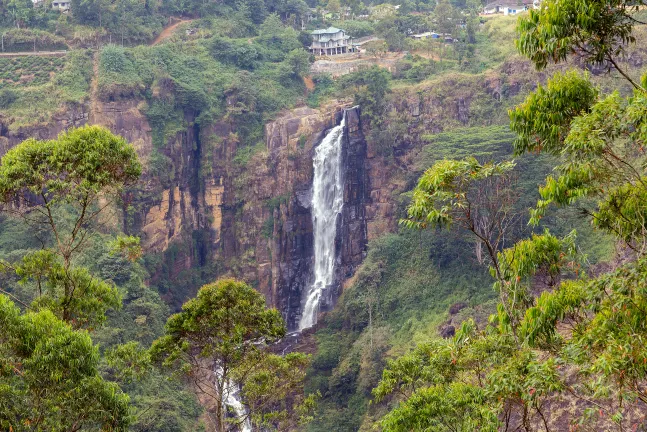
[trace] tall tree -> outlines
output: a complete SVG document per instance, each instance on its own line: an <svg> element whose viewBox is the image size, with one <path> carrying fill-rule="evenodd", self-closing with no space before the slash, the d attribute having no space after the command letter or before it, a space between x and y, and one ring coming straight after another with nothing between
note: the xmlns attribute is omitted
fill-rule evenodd
<svg viewBox="0 0 647 432"><path fill-rule="evenodd" d="M252 419L258 425L276 424L300 417L301 411L296 407L311 404L312 398L299 397L299 386L302 393L303 372L307 362L303 355L278 356L270 354L269 345L283 337L286 331L284 323L278 310L266 308L263 296L244 283L229 279L225 279L202 287L195 298L184 304L181 312L170 317L166 326L166 335L156 341L151 348L152 357L188 380L198 392L212 401L212 409L218 431L225 432L228 424L241 424ZM231 399L241 390L244 397L240 403L245 403L246 410L228 413L227 406L231 410Z"/></svg>
<svg viewBox="0 0 647 432"><path fill-rule="evenodd" d="M6 5L6 9L7 9L14 22L14 25L18 28L25 27L30 21L33 16L34 12L33 3L29 0L9 0Z"/></svg>
<svg viewBox="0 0 647 432"><path fill-rule="evenodd" d="M14 270L23 283L31 281L35 284L33 308L48 308L61 318L77 327L93 327L105 321L105 310L120 307L121 299L116 287L92 276L85 268L77 266L74 259L84 247L101 222L100 216L114 203L123 187L135 181L142 171L134 149L126 141L97 126L88 126L64 132L56 140L42 141L30 139L11 149L2 159L0 165L0 202L3 210L21 218L33 228L33 233L41 240L42 250L27 254L19 263L1 263L7 268ZM25 299L21 303L26 304L29 300Z"/></svg>
<svg viewBox="0 0 647 432"><path fill-rule="evenodd" d="M436 31L442 34L453 34L456 26L456 14L454 9L450 3L445 0L441 0L436 6L434 10L434 20L437 28Z"/></svg>
<svg viewBox="0 0 647 432"><path fill-rule="evenodd" d="M329 0L326 7L328 11L329 12L333 15L332 19L338 19L334 16L336 15L340 15L341 13L341 7L340 0Z"/></svg>
<svg viewBox="0 0 647 432"><path fill-rule="evenodd" d="M0 428L15 431L57 431L102 430L126 431L130 422L129 401L116 384L104 380L99 373L99 350L93 344L87 331L78 328L93 328L105 321L105 311L121 307L121 297L115 286L93 276L76 262L79 254L94 231L99 216L125 185L137 179L141 169L133 148L122 139L99 127L85 127L64 132L56 140L42 141L30 139L11 149L2 159L0 165L0 202L3 210L18 216L31 226L43 245L40 250L29 252L18 262L1 262L5 270L13 270L23 283L32 282L34 287L33 301L22 299L1 288L0 297ZM117 242L119 247L134 257L138 255L138 239L124 238ZM26 312L22 314L9 297L22 305Z"/></svg>
<svg viewBox="0 0 647 432"><path fill-rule="evenodd" d="M100 358L98 347L94 346L87 332L74 330L47 310L23 314L5 295L0 295L0 392L0 429L11 431L68 431L93 430L127 431L130 420L129 399L116 384L104 380L99 373L98 367Z"/></svg>

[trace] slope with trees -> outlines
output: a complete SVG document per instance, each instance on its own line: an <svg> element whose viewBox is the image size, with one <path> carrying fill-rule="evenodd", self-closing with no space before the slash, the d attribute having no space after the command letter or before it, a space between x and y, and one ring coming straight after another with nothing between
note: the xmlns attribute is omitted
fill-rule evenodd
<svg viewBox="0 0 647 432"><path fill-rule="evenodd" d="M529 215L530 223L539 225L552 206L577 206L598 231L614 236L622 256L611 270L601 272L586 266L585 257L577 247L575 232L560 239L547 231L499 248L480 227L479 218L489 214L488 206L475 200L483 194L469 186L490 176L501 178L507 174L495 165L479 164L469 160L438 162L420 178L404 223L410 226L423 227L453 223L472 232L489 253L489 266L500 301L486 328L480 329L467 320L452 339L425 345L388 365L374 394L379 400L392 397L396 407L381 421L384 430L513 430L562 430L570 428L633 430L642 424L644 405L643 303L644 239L642 148L644 139L645 79L637 80L618 63L626 43L634 42L632 5L619 2L609 7L593 2L550 1L520 20L518 49L542 69L550 62L562 62L574 52L585 62L615 69L635 88L629 97L616 92L604 95L585 74L570 72L553 76L510 113L512 130L519 134L514 144L515 153L538 152L552 154L558 164L539 191L541 197ZM500 189L492 182L483 185L491 194ZM592 19L583 19L583 5L590 9ZM564 414L560 401L572 403Z"/></svg>

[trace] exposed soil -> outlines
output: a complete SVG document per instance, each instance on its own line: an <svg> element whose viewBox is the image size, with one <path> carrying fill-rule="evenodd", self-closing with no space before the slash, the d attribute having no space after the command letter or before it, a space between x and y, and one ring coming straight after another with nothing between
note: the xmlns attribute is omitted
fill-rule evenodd
<svg viewBox="0 0 647 432"><path fill-rule="evenodd" d="M315 89L315 85L311 77L309 76L304 76L303 79L305 85L308 90L311 91Z"/></svg>
<svg viewBox="0 0 647 432"><path fill-rule="evenodd" d="M161 33L153 40L150 45L152 46L156 45L160 43L171 36L180 25L191 22L194 20L186 19L188 20L181 20L163 29Z"/></svg>

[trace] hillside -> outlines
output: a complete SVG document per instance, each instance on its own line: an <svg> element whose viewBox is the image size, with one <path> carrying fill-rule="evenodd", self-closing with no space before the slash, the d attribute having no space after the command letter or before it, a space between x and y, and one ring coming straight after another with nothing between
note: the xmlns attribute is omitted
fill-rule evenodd
<svg viewBox="0 0 647 432"><path fill-rule="evenodd" d="M619 73L575 59L539 70L515 50L517 17L498 15L480 18L469 4L449 6L454 18L443 19L442 11L423 2L410 10L389 11L384 18L367 20L311 17L314 3L160 1L156 6L127 2L72 2L71 14L30 7L21 21L2 6L8 53L0 56L0 154L4 154L29 138L52 140L68 129L88 125L103 126L132 145L144 169L140 179L124 188L106 220L77 260L92 273L114 284L122 296L123 308L108 312L105 327L89 330L101 353L134 340L146 348L165 333L164 321L197 294L199 287L225 277L244 281L262 294L267 305L277 309L292 335L276 345L284 352L297 350L313 354L305 379L305 394L318 395L317 407L307 426L291 424L283 430L334 431L371 431L401 400L395 397L376 402L373 392L389 362L425 344L449 342L470 317L484 331L500 300L477 240L454 229L413 230L401 226L420 176L438 161L474 157L481 163L507 161L516 150L517 134L510 130L510 112L552 75L571 67L586 71L600 90L628 96L633 88ZM499 250L546 230L559 238L577 230L577 251L584 254L583 273L597 273L619 262L618 241L611 232L594 229L578 208L568 206L550 210L536 227L528 224L529 212L540 198L538 187L554 170L561 156L538 151L516 155L511 180L518 191L511 210L518 215ZM305 291L311 283L316 258L312 210L313 158L319 145L343 118L340 186L343 205L335 221L333 281L319 306L318 323L298 333ZM162 369L154 369L142 382L122 377L113 365L101 360L100 374L118 383L130 397L134 418L129 430L216 430L210 415L217 409L187 381L169 379ZM376 36L363 52L332 60L311 57L309 29L322 24L348 27L358 37ZM0 221L0 254L10 264L54 241L5 213ZM143 256L137 263L122 259L110 249L114 237L123 234L140 238ZM637 80L647 59L647 47L639 43L628 46L621 65ZM33 300L34 282L3 274L4 291ZM414 41L408 35L444 25L452 27L450 41ZM644 41L645 26L636 26L633 34Z"/></svg>

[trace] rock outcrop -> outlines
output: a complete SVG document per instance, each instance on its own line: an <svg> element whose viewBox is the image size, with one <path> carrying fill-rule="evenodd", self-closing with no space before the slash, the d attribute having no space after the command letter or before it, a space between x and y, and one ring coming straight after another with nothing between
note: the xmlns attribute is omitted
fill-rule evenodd
<svg viewBox="0 0 647 432"><path fill-rule="evenodd" d="M82 106L51 120L49 124L13 131L0 118L0 145L4 151L27 137L52 138L67 127L91 122L103 125L132 142L147 170L137 187L126 192L122 226L128 233L140 235L147 252L159 255L151 269L151 280L175 308L194 294L200 284L222 276L232 276L244 279L265 295L268 303L281 311L290 327L294 328L299 318L303 290L310 282L313 257L312 217L310 207L314 149L352 103L348 100L335 100L317 109L301 107L282 113L264 126L265 143L254 146L239 141L236 124L228 121L199 125L195 120L199 113L186 112L181 127L165 134L151 126L145 114L146 102L142 100L124 100L113 102L95 102L90 106ZM512 63L499 72L477 77L448 77L423 89L403 89L392 94L385 122L403 125L404 129L389 145L388 154L364 136L367 132L359 108L349 109L343 143L344 177L344 204L337 232L337 280L341 282L350 277L365 255L367 241L397 228L398 210L396 196L411 186L407 177L419 151L425 144L423 135L441 132L446 128L483 124L483 118L493 119L499 104L532 83L538 77L518 78L517 65ZM337 289L323 305L324 309L332 306L339 293Z"/></svg>
<svg viewBox="0 0 647 432"><path fill-rule="evenodd" d="M339 122L344 109L351 104L345 100L334 101L318 109L301 107L284 113L265 125L265 147L246 147L238 141L235 124L223 122L200 126L194 121L198 113L185 113L184 128L154 143L155 132L144 114L146 101L130 99L113 102L95 101L52 119L46 124L10 131L6 124L0 129L0 149L2 153L26 138L50 139L69 127L90 123L102 125L134 144L146 171L137 186L124 194L123 220L119 221L126 232L141 236L143 246L149 254L159 254L159 263L152 271L152 283L159 284L166 299L176 307L193 294L204 279L228 275L242 278L256 286L266 297L269 304L281 310L290 328L295 326L300 311L302 291L310 282L313 255L312 220L310 206L314 150L328 130ZM349 276L362 260L367 240L365 208L369 198L366 164L366 142L363 135L359 109L350 109L344 143L344 204L337 240L339 281ZM338 295L336 291L326 306L330 307ZM245 159L238 156L246 152L250 154Z"/></svg>

